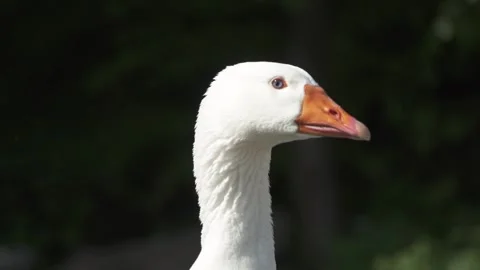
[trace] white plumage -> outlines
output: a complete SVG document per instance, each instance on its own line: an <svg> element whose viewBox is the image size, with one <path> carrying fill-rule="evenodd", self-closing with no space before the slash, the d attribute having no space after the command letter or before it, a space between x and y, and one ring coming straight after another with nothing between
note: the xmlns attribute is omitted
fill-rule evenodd
<svg viewBox="0 0 480 270"><path fill-rule="evenodd" d="M330 99L307 72L295 66L268 62L247 62L228 67L218 74L206 92L199 109L195 130L195 139L193 151L195 183L200 207L200 220L202 224L201 252L190 270L276 270L271 212L271 200L268 175L272 148L278 144L290 141L325 136L365 140L370 140L370 133L364 125L352 117Z"/></svg>

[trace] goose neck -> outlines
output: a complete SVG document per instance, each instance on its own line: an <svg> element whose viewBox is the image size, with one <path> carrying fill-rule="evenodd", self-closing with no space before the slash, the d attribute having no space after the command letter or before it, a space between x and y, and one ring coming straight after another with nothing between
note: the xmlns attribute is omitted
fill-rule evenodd
<svg viewBox="0 0 480 270"><path fill-rule="evenodd" d="M268 175L271 155L271 148L261 146L254 144L235 144L217 145L213 143L204 145L203 149L194 156L194 167L196 178L196 189L199 197L200 213L200 218L202 225L202 235L201 240L202 250L194 266L203 264L205 266L197 269L210 269L239 270L248 269L275 270L273 231L271 215L271 200Z"/></svg>

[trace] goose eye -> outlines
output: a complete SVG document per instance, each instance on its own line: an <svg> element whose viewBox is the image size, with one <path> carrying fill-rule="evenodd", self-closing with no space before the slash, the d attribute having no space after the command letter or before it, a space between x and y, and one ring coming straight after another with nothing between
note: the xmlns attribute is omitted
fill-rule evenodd
<svg viewBox="0 0 480 270"><path fill-rule="evenodd" d="M287 85L287 84L283 78L276 78L271 81L271 85L276 89L282 89L286 87Z"/></svg>

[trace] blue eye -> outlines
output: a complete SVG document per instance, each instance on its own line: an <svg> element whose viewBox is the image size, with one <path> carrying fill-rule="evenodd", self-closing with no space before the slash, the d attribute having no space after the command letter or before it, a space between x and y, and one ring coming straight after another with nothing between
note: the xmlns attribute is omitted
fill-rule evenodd
<svg viewBox="0 0 480 270"><path fill-rule="evenodd" d="M282 89L286 87L287 85L287 84L283 78L276 78L271 81L271 85L276 89Z"/></svg>

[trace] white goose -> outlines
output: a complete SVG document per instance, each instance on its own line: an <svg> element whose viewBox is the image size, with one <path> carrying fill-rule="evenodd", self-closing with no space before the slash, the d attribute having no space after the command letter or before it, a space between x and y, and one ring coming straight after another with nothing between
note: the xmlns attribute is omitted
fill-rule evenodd
<svg viewBox="0 0 480 270"><path fill-rule="evenodd" d="M271 211L271 196L269 190L269 170L272 148L278 144L296 140L324 137L336 137L360 140L370 140L370 132L366 126L351 116L333 101L305 70L291 65L268 62L247 62L227 67L217 75L206 92L199 109L195 130L195 139L193 151L195 183L200 207L200 220L202 224L201 251L190 270L272 270L276 269Z"/></svg>

